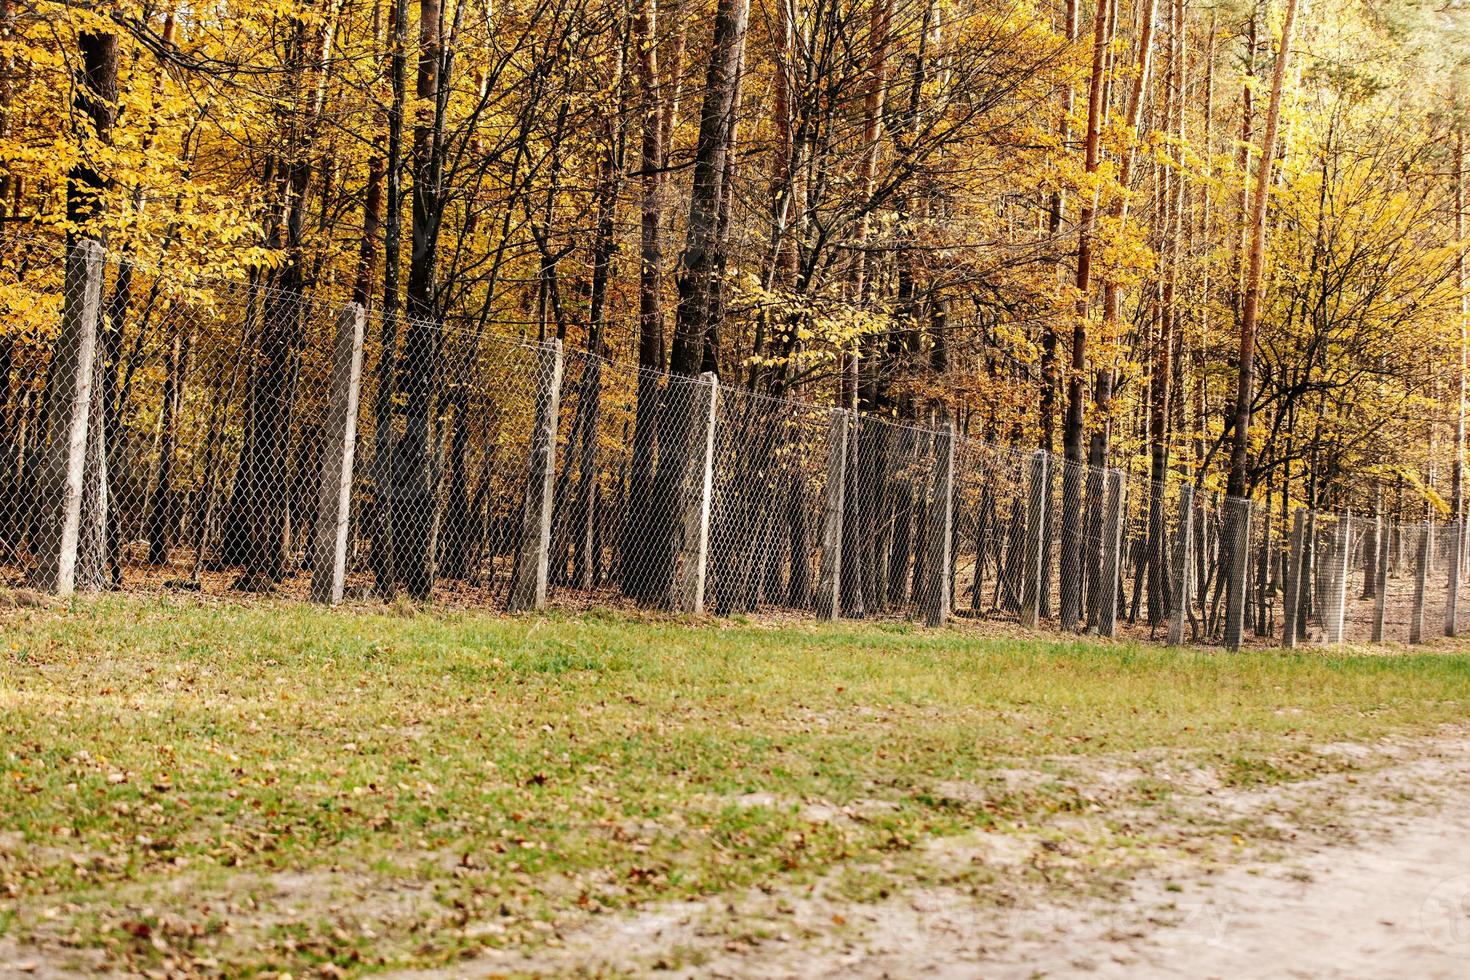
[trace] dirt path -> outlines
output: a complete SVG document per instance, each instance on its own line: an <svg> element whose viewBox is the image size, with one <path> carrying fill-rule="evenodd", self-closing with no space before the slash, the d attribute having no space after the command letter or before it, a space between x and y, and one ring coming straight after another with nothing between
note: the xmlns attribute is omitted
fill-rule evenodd
<svg viewBox="0 0 1470 980"><path fill-rule="evenodd" d="M1210 875L1183 876L1169 884L1151 876L1134 883L1132 908L1111 915L1093 907L1081 915L1066 909L1036 938L1015 937L1004 955L981 959L985 976L1030 976L1036 970L1056 977L1083 973L1135 977L1470 977L1470 787L1461 787L1434 815L1390 820L1392 827L1355 844L1331 847L1277 864L1253 864Z"/></svg>
<svg viewBox="0 0 1470 980"><path fill-rule="evenodd" d="M728 977L1018 977L1096 975L1138 977L1470 977L1470 735L1460 731L1429 742L1321 747L1352 765L1349 770L1303 784L1244 792L1225 790L1196 772L1193 789L1160 813L1100 811L1022 834L984 834L932 843L904 868L871 869L898 886L860 901L844 895L835 875L797 891L759 891L597 919L563 931L552 947L532 954L498 953L447 972L403 974L405 978L515 974L647 974ZM1099 871L1114 856L1099 828L1122 821L1133 838L1161 842L1123 872ZM1115 786L1128 775L1114 771L1098 777ZM1242 840L1254 827L1263 841ZM980 884L962 872L979 868Z"/></svg>
<svg viewBox="0 0 1470 980"><path fill-rule="evenodd" d="M452 968L397 974L399 980L508 975L649 975L699 977L1175 977L1470 977L1470 730L1428 740L1323 746L1314 750L1333 761L1332 774L1303 783L1233 790L1214 774L1159 755L1087 764L1069 777L1095 801L1089 813L1062 815L1042 826L937 840L878 864L841 867L801 886L789 884L614 915L588 915L561 923L544 949L496 952ZM57 965L0 941L0 978L74 976ZM1163 804L1138 807L1129 788L1144 780L1168 780L1178 788ZM1021 781L1038 774L1009 769L993 779ZM984 786L950 785L948 793L983 793Z"/></svg>

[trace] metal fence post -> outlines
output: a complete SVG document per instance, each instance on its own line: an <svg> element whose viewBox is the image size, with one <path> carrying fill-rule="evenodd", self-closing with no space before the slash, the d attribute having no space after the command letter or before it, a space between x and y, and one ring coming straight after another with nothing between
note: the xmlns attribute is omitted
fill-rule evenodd
<svg viewBox="0 0 1470 980"><path fill-rule="evenodd" d="M935 435L935 467L934 490L928 526L928 557L925 563L926 576L929 580L924 599L925 625L932 627L940 626L948 620L952 608L951 585L951 564L953 529L953 490L955 427L950 419Z"/></svg>
<svg viewBox="0 0 1470 980"><path fill-rule="evenodd" d="M1191 559L1193 548L1193 512L1194 486L1181 483L1178 516L1178 528L1171 558L1171 585L1169 619L1166 640L1167 644L1173 646L1182 645L1187 612L1191 598Z"/></svg>
<svg viewBox="0 0 1470 980"><path fill-rule="evenodd" d="M1457 635L1457 622L1458 592L1461 576L1461 557L1463 553L1463 519L1458 519L1450 525L1451 540L1450 559L1448 563L1448 573L1445 615L1445 636L1452 637Z"/></svg>
<svg viewBox="0 0 1470 980"><path fill-rule="evenodd" d="M1126 475L1121 469L1107 471L1107 500L1103 524L1102 565L1099 587L1098 618L1098 635L1105 637L1115 636L1122 553L1122 540L1123 520L1126 503Z"/></svg>
<svg viewBox="0 0 1470 980"><path fill-rule="evenodd" d="M537 375L539 382L530 448L526 489L515 565L507 606L511 612L545 608L547 592L551 525L553 505L557 435L564 364L562 342L555 339L537 348Z"/></svg>
<svg viewBox="0 0 1470 980"><path fill-rule="evenodd" d="M1046 566L1044 548L1046 511L1050 481L1050 454L1043 450L1036 450L1032 455L1029 472L1025 535L1024 562L1020 624L1033 630L1039 626L1042 577Z"/></svg>
<svg viewBox="0 0 1470 980"><path fill-rule="evenodd" d="M323 435L323 448L318 495L318 511L313 545L313 572L310 597L313 601L330 604L340 603L344 591L352 483L353 482L364 332L365 311L360 304L350 303L339 313L334 345L330 395Z"/></svg>
<svg viewBox="0 0 1470 980"><path fill-rule="evenodd" d="M1334 550L1329 583L1330 592L1326 619L1325 642L1338 645L1343 641L1348 577L1350 564L1351 514L1344 513L1339 518L1334 537Z"/></svg>
<svg viewBox="0 0 1470 980"><path fill-rule="evenodd" d="M1409 624L1409 643L1416 644L1423 641L1426 590L1432 542L1433 525L1427 522L1421 528L1417 550L1413 596L1413 601Z"/></svg>
<svg viewBox="0 0 1470 980"><path fill-rule="evenodd" d="M1239 650L1242 642L1247 581L1249 572L1249 549L1251 516L1250 502L1245 499L1226 496L1224 503L1226 522L1224 536L1229 542L1229 563L1225 571L1228 576L1224 639L1224 647L1229 650Z"/></svg>
<svg viewBox="0 0 1470 980"><path fill-rule="evenodd" d="M849 417L845 410L833 409L828 431L828 453L822 539L822 556L820 565L816 608L819 619L836 620L840 615L842 552Z"/></svg>
<svg viewBox="0 0 1470 980"><path fill-rule="evenodd" d="M1377 563L1375 569L1375 590L1371 639L1373 643L1383 643L1387 600L1386 596L1389 558L1392 546L1393 533L1391 528L1386 525L1380 511L1375 517L1376 526L1375 545L1378 551Z"/></svg>
<svg viewBox="0 0 1470 980"><path fill-rule="evenodd" d="M65 597L74 591L82 504L83 479L89 426L89 414L101 300L104 253L98 242L84 239L67 251L62 320L50 366L49 434L38 469L40 482L36 489L40 518L37 537L37 562L32 583L38 590Z"/></svg>
<svg viewBox="0 0 1470 980"><path fill-rule="evenodd" d="M1288 553L1285 587L1283 597L1283 619L1282 646L1289 649L1297 648L1299 639L1298 612L1302 596L1303 582L1303 572L1305 565L1305 541L1307 514L1305 508L1297 508L1294 513Z"/></svg>
<svg viewBox="0 0 1470 980"><path fill-rule="evenodd" d="M683 519L684 528L675 581L674 611L698 615L703 613L707 572L709 531L712 503L715 424L718 408L718 377L706 371L695 385L695 394L691 401L690 446L697 455L698 468L693 473L693 485L689 487Z"/></svg>

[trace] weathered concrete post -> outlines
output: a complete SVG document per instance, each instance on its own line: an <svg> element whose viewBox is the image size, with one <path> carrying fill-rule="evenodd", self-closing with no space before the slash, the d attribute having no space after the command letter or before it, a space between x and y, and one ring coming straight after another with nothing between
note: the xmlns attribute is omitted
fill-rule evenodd
<svg viewBox="0 0 1470 980"><path fill-rule="evenodd" d="M1310 510L1308 514L1304 542L1303 560L1301 577L1302 587L1298 597L1297 620L1298 643L1308 636L1311 615L1319 608L1316 581L1319 577L1318 573L1319 551L1317 531L1318 517L1316 510Z"/></svg>
<svg viewBox="0 0 1470 980"><path fill-rule="evenodd" d="M339 313L334 344L330 398L322 435L323 449L313 553L314 559L310 598L316 602L334 604L341 601L344 588L362 364L365 312L360 304L350 303Z"/></svg>
<svg viewBox="0 0 1470 980"><path fill-rule="evenodd" d="M112 436L107 427L107 412L96 409L109 403L107 384L110 375L103 360L103 335L99 332L98 347L94 359L87 427L87 440L84 455L80 515L77 538L77 553L74 575L74 591L97 594L109 588L111 579L109 565L109 521L111 517L108 440Z"/></svg>
<svg viewBox="0 0 1470 980"><path fill-rule="evenodd" d="M555 339L537 348L537 375L539 382L530 444L527 482L518 544L508 603L510 612L544 609L546 602L553 503L557 434L564 363L562 343Z"/></svg>
<svg viewBox="0 0 1470 980"><path fill-rule="evenodd" d="M1393 532L1385 523L1381 512L1376 515L1377 531L1375 541L1378 552L1378 558L1375 570L1375 591L1371 640L1375 643L1383 643L1386 612L1388 567L1392 546Z"/></svg>
<svg viewBox="0 0 1470 980"><path fill-rule="evenodd" d="M820 619L836 620L840 615L843 522L845 503L846 465L848 455L849 417L845 410L833 409L828 432L828 453L822 539L822 552L815 608Z"/></svg>
<svg viewBox="0 0 1470 980"><path fill-rule="evenodd" d="M1020 622L1023 627L1034 629L1039 627L1042 580L1046 567L1045 554L1046 530L1045 526L1050 484L1050 454L1043 450L1036 450L1031 457L1029 473Z"/></svg>
<svg viewBox="0 0 1470 980"><path fill-rule="evenodd" d="M1098 635L1105 637L1115 636L1119 585L1123 555L1122 536L1126 503L1126 475L1121 469L1107 471L1107 497L1103 524L1102 561L1099 589L1098 618Z"/></svg>
<svg viewBox="0 0 1470 980"><path fill-rule="evenodd" d="M1057 508L1058 572L1057 616L1059 629L1069 632L1076 632L1084 616L1085 583L1084 576L1086 545L1083 540L1086 524L1082 504L1084 488L1083 465L1077 462L1067 460L1063 457L1060 461L1061 474L1059 504ZM1092 485L1089 477L1086 486Z"/></svg>
<svg viewBox="0 0 1470 980"><path fill-rule="evenodd" d="M1283 602L1282 646L1289 649L1297 648L1299 639L1298 620L1298 610L1302 595L1305 560L1305 541L1307 513L1305 508L1297 508L1294 514L1289 546Z"/></svg>
<svg viewBox="0 0 1470 980"><path fill-rule="evenodd" d="M1450 541L1446 598L1445 613L1445 635L1450 637L1457 636L1458 591L1461 579L1461 561L1463 554L1463 520L1457 520L1449 526Z"/></svg>
<svg viewBox="0 0 1470 980"><path fill-rule="evenodd" d="M673 611L698 615L703 613L707 572L709 532L712 503L714 446L719 387L717 376L706 371L695 384L690 401L690 445L693 453L692 486L685 487L686 497L683 518L684 525L674 584Z"/></svg>
<svg viewBox="0 0 1470 980"><path fill-rule="evenodd" d="M1225 618L1224 645L1227 650L1239 650L1242 642L1247 582L1249 573L1248 547L1250 539L1251 513L1249 499L1226 497L1224 501L1225 526L1222 537L1229 542L1229 563L1224 571L1229 577L1227 583L1227 605Z"/></svg>
<svg viewBox="0 0 1470 980"><path fill-rule="evenodd" d="M1409 643L1414 644L1422 642L1424 638L1425 600L1432 541L1433 525L1427 522L1421 528L1417 549L1412 608L1409 623Z"/></svg>
<svg viewBox="0 0 1470 980"><path fill-rule="evenodd" d="M953 485L955 454L955 425L950 419L935 435L935 465L934 488L928 524L928 556L925 566L928 581L924 601L926 626L939 627L949 619L952 607L951 576L953 529Z"/></svg>
<svg viewBox="0 0 1470 980"><path fill-rule="evenodd" d="M1350 566L1351 528L1352 519L1350 514L1345 513L1339 517L1334 536L1334 547L1330 577L1325 636L1325 642L1338 645L1343 641L1348 581Z"/></svg>
<svg viewBox="0 0 1470 980"><path fill-rule="evenodd" d="M35 486L40 517L37 539L37 563L32 580L36 589L62 597L74 591L92 387L101 301L104 253L97 241L81 240L67 252L61 328L54 345L50 368L48 416L49 431L38 469L39 484Z"/></svg>
<svg viewBox="0 0 1470 980"><path fill-rule="evenodd" d="M1171 584L1169 618L1166 641L1169 646L1183 645L1187 612L1191 600L1193 536L1193 514L1194 486L1184 482L1180 487L1180 497L1178 511L1178 528L1171 558Z"/></svg>

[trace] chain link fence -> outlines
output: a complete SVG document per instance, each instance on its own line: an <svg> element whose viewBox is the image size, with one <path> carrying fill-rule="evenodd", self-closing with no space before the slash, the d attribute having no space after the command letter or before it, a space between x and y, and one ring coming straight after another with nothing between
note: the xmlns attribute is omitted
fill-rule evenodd
<svg viewBox="0 0 1470 980"><path fill-rule="evenodd" d="M697 378L641 370L594 354L502 335L499 323L408 313L385 321L325 289L306 293L288 274L244 282L175 278L139 257L39 240L10 247L0 274L0 580L59 593L118 589L277 594L328 601L398 596L447 605L512 609L633 605L686 612L911 618L937 625L953 617L1177 643L1217 644L1418 642L1457 632L1466 548L1457 524L1270 506L974 438L939 411L902 423Z"/></svg>

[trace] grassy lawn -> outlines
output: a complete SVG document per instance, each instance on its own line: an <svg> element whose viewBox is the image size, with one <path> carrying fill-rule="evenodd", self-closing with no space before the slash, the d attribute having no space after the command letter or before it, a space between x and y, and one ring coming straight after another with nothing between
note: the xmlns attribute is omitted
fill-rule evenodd
<svg viewBox="0 0 1470 980"><path fill-rule="evenodd" d="M832 868L907 850L923 839L987 827L1002 832L1087 806L1085 792L1062 776L1073 763L1153 752L1217 770L1229 784L1301 779L1335 763L1311 746L1416 731L1470 718L1470 655L1335 656L1316 651L1224 654L885 625L715 622L696 626L617 615L504 616L111 598L65 610L8 611L0 621L0 943L134 968L171 967L190 972L327 972L452 961L483 946L545 941L569 918L763 882L806 882ZM1042 774L1023 786L993 779L999 769Z"/></svg>

